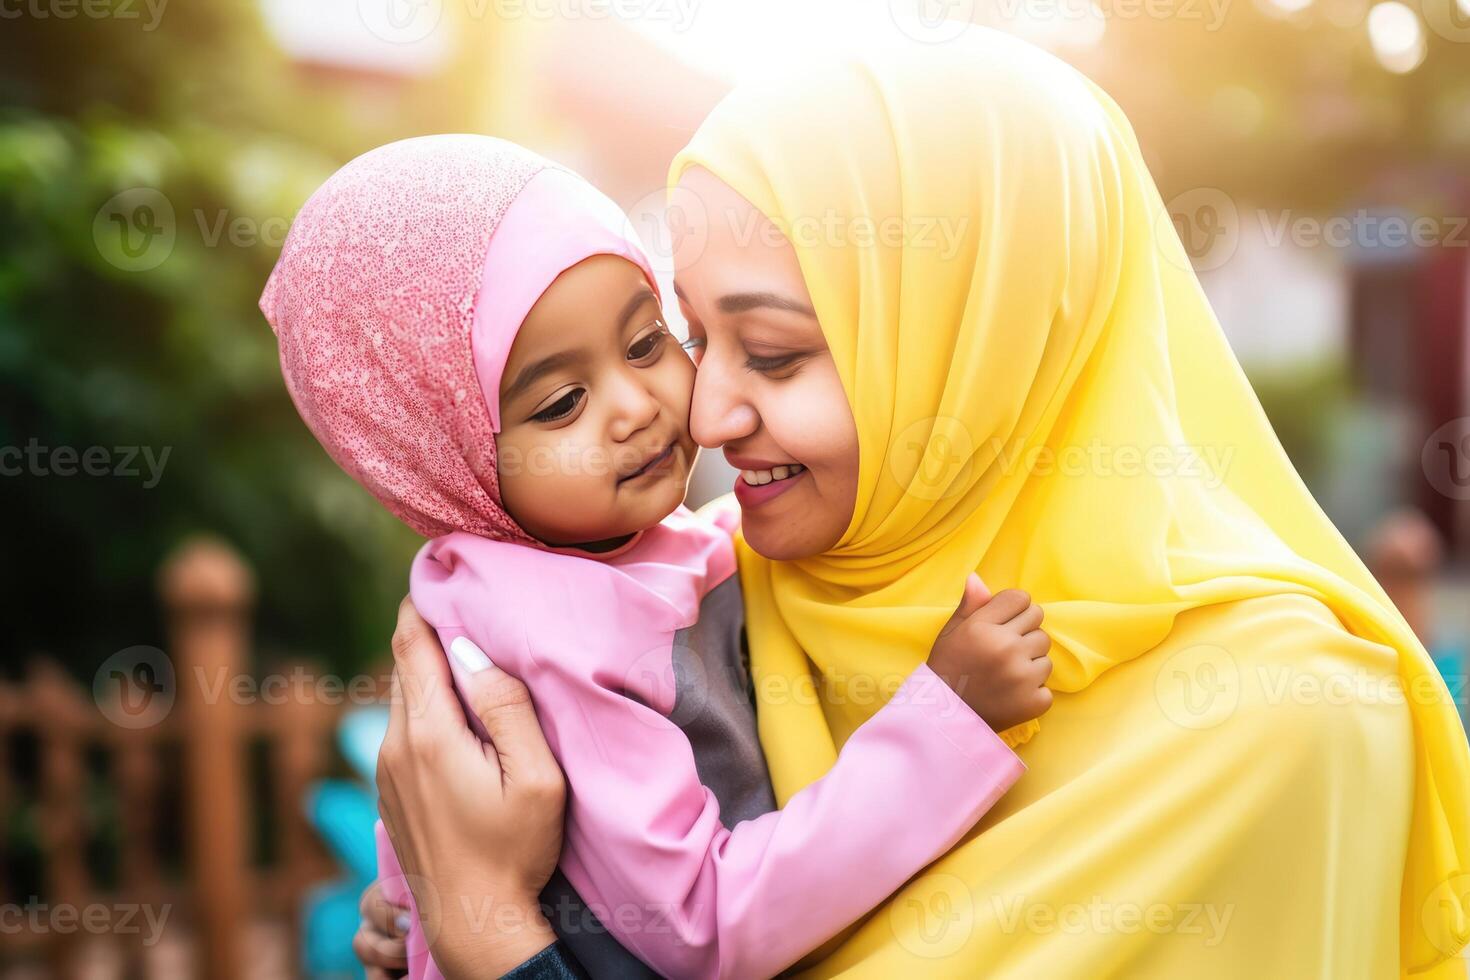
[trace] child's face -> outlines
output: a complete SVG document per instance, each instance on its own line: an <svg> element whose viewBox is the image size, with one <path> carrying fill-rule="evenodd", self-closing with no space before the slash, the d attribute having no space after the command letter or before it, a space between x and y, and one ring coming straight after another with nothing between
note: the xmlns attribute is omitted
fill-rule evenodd
<svg viewBox="0 0 1470 980"><path fill-rule="evenodd" d="M529 534L552 545L602 545L658 523L683 501L696 450L687 425L694 374L693 364L669 331L656 297L637 265L612 255L590 257L560 275L535 303L519 330L503 372L499 396L502 429L496 440L501 497L507 510Z"/></svg>

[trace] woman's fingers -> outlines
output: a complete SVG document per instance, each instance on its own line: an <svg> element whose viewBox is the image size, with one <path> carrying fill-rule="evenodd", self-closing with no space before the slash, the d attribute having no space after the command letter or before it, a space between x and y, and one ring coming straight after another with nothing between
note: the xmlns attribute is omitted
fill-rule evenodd
<svg viewBox="0 0 1470 980"><path fill-rule="evenodd" d="M494 665L483 651L466 637L457 637L451 645L451 652L466 673L466 700L489 734L507 786L516 782L524 787L553 788L542 784L552 783L564 788L564 779L544 737L528 691L523 683Z"/></svg>
<svg viewBox="0 0 1470 980"><path fill-rule="evenodd" d="M407 596L400 605L398 622L392 641L396 675L408 725L412 727L422 721L442 718L451 703L457 708L457 703L451 695L450 675L441 646L433 629L418 613ZM448 718L462 728L462 716L456 718L451 710Z"/></svg>

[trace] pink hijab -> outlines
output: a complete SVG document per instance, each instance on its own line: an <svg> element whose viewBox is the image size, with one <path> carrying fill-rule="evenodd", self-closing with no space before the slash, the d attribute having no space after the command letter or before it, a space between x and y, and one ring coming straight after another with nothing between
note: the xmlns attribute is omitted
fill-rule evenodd
<svg viewBox="0 0 1470 980"><path fill-rule="evenodd" d="M428 538L462 529L482 536L540 547L502 507L494 435L500 430L498 392L501 374L520 323L546 288L564 271L592 255L615 254L639 265L657 294L654 275L629 222L618 207L579 176L511 142L475 135L442 135L405 140L374 149L342 167L313 194L299 213L259 303L278 338L283 376L301 416L333 459L403 521Z"/></svg>

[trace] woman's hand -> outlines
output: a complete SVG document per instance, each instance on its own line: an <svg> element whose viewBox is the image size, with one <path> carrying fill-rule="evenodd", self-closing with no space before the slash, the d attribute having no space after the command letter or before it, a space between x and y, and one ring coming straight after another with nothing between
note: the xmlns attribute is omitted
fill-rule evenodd
<svg viewBox="0 0 1470 980"><path fill-rule="evenodd" d="M500 976L556 940L540 911L538 897L560 858L565 797L565 780L543 736L526 686L494 665L476 645L460 637L450 649L467 676L465 698L490 735L494 745L482 743L470 729L452 689L451 675L436 635L405 598L393 640L395 664L389 726L378 760L379 809L415 901L435 962L448 978Z"/></svg>

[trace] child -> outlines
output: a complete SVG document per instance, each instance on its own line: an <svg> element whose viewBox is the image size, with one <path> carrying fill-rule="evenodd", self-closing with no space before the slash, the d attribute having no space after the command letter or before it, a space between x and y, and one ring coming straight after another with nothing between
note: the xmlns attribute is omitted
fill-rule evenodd
<svg viewBox="0 0 1470 980"><path fill-rule="evenodd" d="M1018 723L1005 657L965 630L946 630L934 648L970 658L964 700L925 664L912 671L885 706L847 741L834 768L776 810L755 731L747 669L741 658L741 607L728 519L711 525L681 506L696 449L686 426L695 370L663 323L654 277L620 210L579 177L509 143L475 136L440 136L391 143L344 166L303 207L260 303L278 337L286 384L308 425L339 464L426 538L411 572L412 600L438 631L458 679L480 649L529 688L550 746L568 777L569 801L561 872L622 945L664 976L772 976L850 924L956 842L1017 779L1024 767L994 731ZM972 578L956 619L1009 621L1022 607L1000 614ZM411 976L438 976L417 926L409 939ZM560 926L577 956L597 956L589 929ZM380 875L398 873L380 825Z"/></svg>

